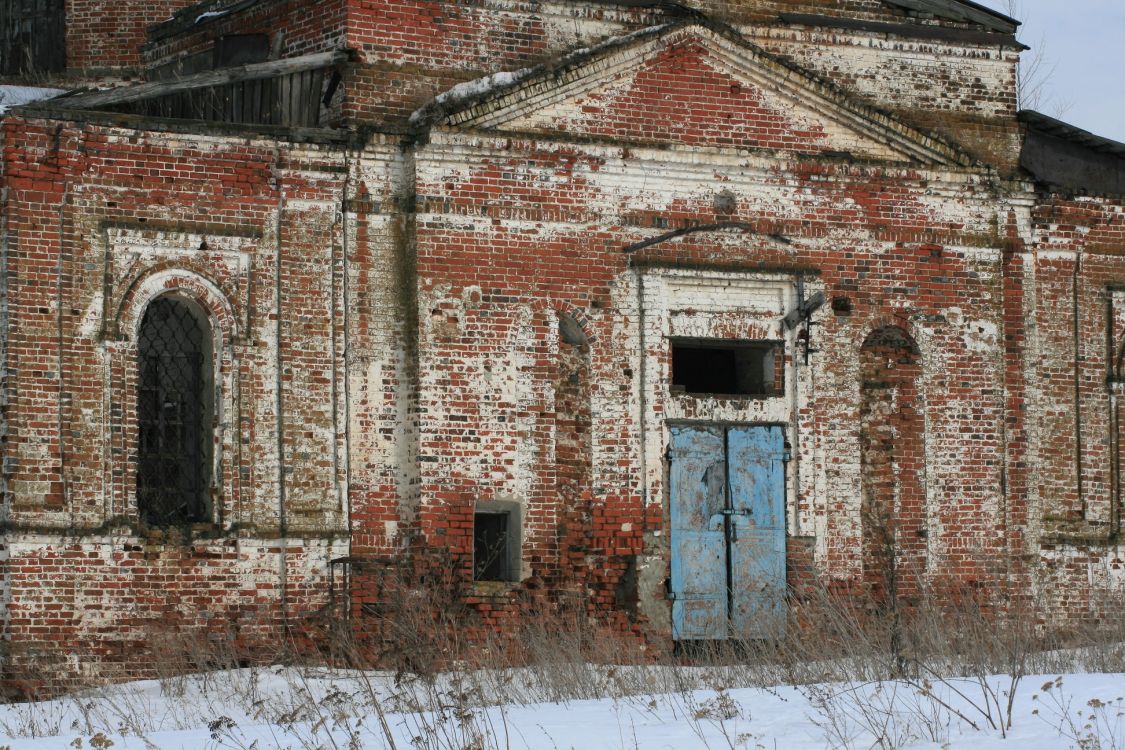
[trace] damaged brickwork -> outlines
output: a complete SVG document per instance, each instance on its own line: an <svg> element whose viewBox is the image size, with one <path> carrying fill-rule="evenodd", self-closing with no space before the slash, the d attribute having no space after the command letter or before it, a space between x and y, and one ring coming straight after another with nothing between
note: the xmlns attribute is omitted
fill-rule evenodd
<svg viewBox="0 0 1125 750"><path fill-rule="evenodd" d="M1093 148L1067 126L1017 111L1015 22L946 0L743 0L674 6L649 2L216 0L166 11L115 65L141 65L149 82L114 92L63 97L17 109L0 121L3 308L3 671L21 690L150 673L156 633L220 634L263 656L332 620L382 617L404 585L447 582L476 632L513 630L525 617L577 609L614 633L663 649L680 632L722 639L750 631L746 613L772 616L816 584L909 600L925 588L981 592L1032 606L1044 624L1104 619L1122 588L1119 395L1125 378L1125 206L1107 170L1047 173L1027 150ZM208 485L184 523L153 523L137 487L156 435L137 416L145 398L173 425L173 413L206 414L197 469ZM141 365L141 331L156 299L185 304L207 323L194 412ZM773 502L780 511L749 549L731 531ZM1095 139L1100 160L1125 160L1125 146ZM698 492L715 513L694 526L689 510ZM672 448L672 430L720 441ZM742 504L738 477L752 477L758 500ZM65 78L93 66L75 51ZM769 569L782 586L759 586Z"/></svg>

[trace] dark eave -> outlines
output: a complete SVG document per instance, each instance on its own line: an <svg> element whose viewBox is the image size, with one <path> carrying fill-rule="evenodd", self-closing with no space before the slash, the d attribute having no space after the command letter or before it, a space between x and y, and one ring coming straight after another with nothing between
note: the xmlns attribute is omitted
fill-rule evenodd
<svg viewBox="0 0 1125 750"><path fill-rule="evenodd" d="M983 46L1001 46L1019 50L1030 49L1016 39L1014 35L1007 33L905 23L891 23L860 20L813 14L797 13L782 13L778 15L784 23L812 27L845 29L871 33L893 35L898 37L971 44Z"/></svg>
<svg viewBox="0 0 1125 750"><path fill-rule="evenodd" d="M935 17L956 22L975 24L996 32L1014 34L1021 23L1017 20L970 0L883 0L884 4L891 5L918 15Z"/></svg>
<svg viewBox="0 0 1125 750"><path fill-rule="evenodd" d="M82 92L57 98L52 102L59 108L94 110L115 105L243 81L269 78L301 71L328 68L350 60L350 53L345 50L332 51L208 71L168 81L159 81L120 87L102 91Z"/></svg>
<svg viewBox="0 0 1125 750"><path fill-rule="evenodd" d="M385 132L391 137L403 138L403 134L386 129L358 131L324 128L313 128L263 124L219 122L193 119L167 118L116 112L72 109L55 106L55 100L44 100L12 109L19 117L69 123L79 123L146 132L173 133L200 136L227 136L239 138L264 137L295 143L337 144L361 148L373 134Z"/></svg>
<svg viewBox="0 0 1125 750"><path fill-rule="evenodd" d="M1120 157L1125 157L1125 143L1098 136L1080 128L1032 110L1021 110L1018 114L1019 121L1029 128L1065 140L1078 144L1095 151Z"/></svg>
<svg viewBox="0 0 1125 750"><path fill-rule="evenodd" d="M209 21L216 20L257 4L261 0L204 0L175 12L170 19L150 27L147 32L147 39L149 44L177 35Z"/></svg>
<svg viewBox="0 0 1125 750"><path fill-rule="evenodd" d="M1125 144L1102 137L1034 111L1024 110L1017 114L1026 131L1019 164L1040 183L1054 189L1089 195L1125 195Z"/></svg>

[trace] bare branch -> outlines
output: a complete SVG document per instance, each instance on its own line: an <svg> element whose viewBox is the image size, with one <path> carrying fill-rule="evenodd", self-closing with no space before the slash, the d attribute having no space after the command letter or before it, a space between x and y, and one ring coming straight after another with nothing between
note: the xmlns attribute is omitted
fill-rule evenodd
<svg viewBox="0 0 1125 750"><path fill-rule="evenodd" d="M1042 34L1032 43L1028 43L1024 38L1019 39L1032 48L1021 54L1019 67L1017 73L1017 104L1020 109L1029 109L1039 111L1056 118L1060 118L1074 105L1071 97L1063 98L1051 90L1050 83L1055 73L1057 62L1049 55L1046 36ZM1006 0L1005 11L1009 16L1025 21L1025 28L1027 20L1022 0Z"/></svg>

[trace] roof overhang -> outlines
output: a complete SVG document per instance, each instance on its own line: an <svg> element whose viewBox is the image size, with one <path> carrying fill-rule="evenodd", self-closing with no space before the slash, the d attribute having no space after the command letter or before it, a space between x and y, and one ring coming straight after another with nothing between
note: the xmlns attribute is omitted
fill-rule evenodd
<svg viewBox="0 0 1125 750"><path fill-rule="evenodd" d="M1018 20L970 0L883 0L884 4L897 7L912 14L935 17L956 22L978 25L993 31L1010 34L1014 34L1021 24Z"/></svg>
<svg viewBox="0 0 1125 750"><path fill-rule="evenodd" d="M158 81L97 91L78 92L55 99L51 103L58 108L84 110L95 110L181 93L246 81L265 79L307 71L334 67L349 60L351 54L345 50L336 50L328 52L318 53L203 72L167 81Z"/></svg>
<svg viewBox="0 0 1125 750"><path fill-rule="evenodd" d="M1082 194L1113 195L1125 195L1125 144L1095 135L1082 129L1034 111L1024 110L1018 116L1026 131L1019 164L1039 182L1051 188Z"/></svg>

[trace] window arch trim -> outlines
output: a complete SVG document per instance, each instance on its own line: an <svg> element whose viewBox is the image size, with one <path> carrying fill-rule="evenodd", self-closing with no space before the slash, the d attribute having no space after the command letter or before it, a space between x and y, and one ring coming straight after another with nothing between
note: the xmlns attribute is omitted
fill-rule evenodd
<svg viewBox="0 0 1125 750"><path fill-rule="evenodd" d="M207 515L199 522L224 526L235 522L238 488L236 445L228 421L234 413L240 354L240 321L232 303L216 283L193 271L181 268L158 268L138 275L123 294L105 341L107 353L123 367L124 380L115 379L107 396L122 403L122 412L114 421L121 426L120 439L114 441L123 458L128 457L129 470L119 479L114 479L111 464L106 464L106 487L113 488L107 511L110 516L120 513L142 521L137 488L139 427L137 421L138 375L138 339L145 314L151 303L163 297L177 297L193 303L206 317L210 339L211 451L209 456L210 488Z"/></svg>
<svg viewBox="0 0 1125 750"><path fill-rule="evenodd" d="M123 295L114 320L114 328L119 336L135 342L148 305L158 297L169 294L176 294L190 300L207 312L211 323L215 348L230 346L240 334L239 320L234 308L227 296L215 282L196 272L182 269L158 269L138 276Z"/></svg>

